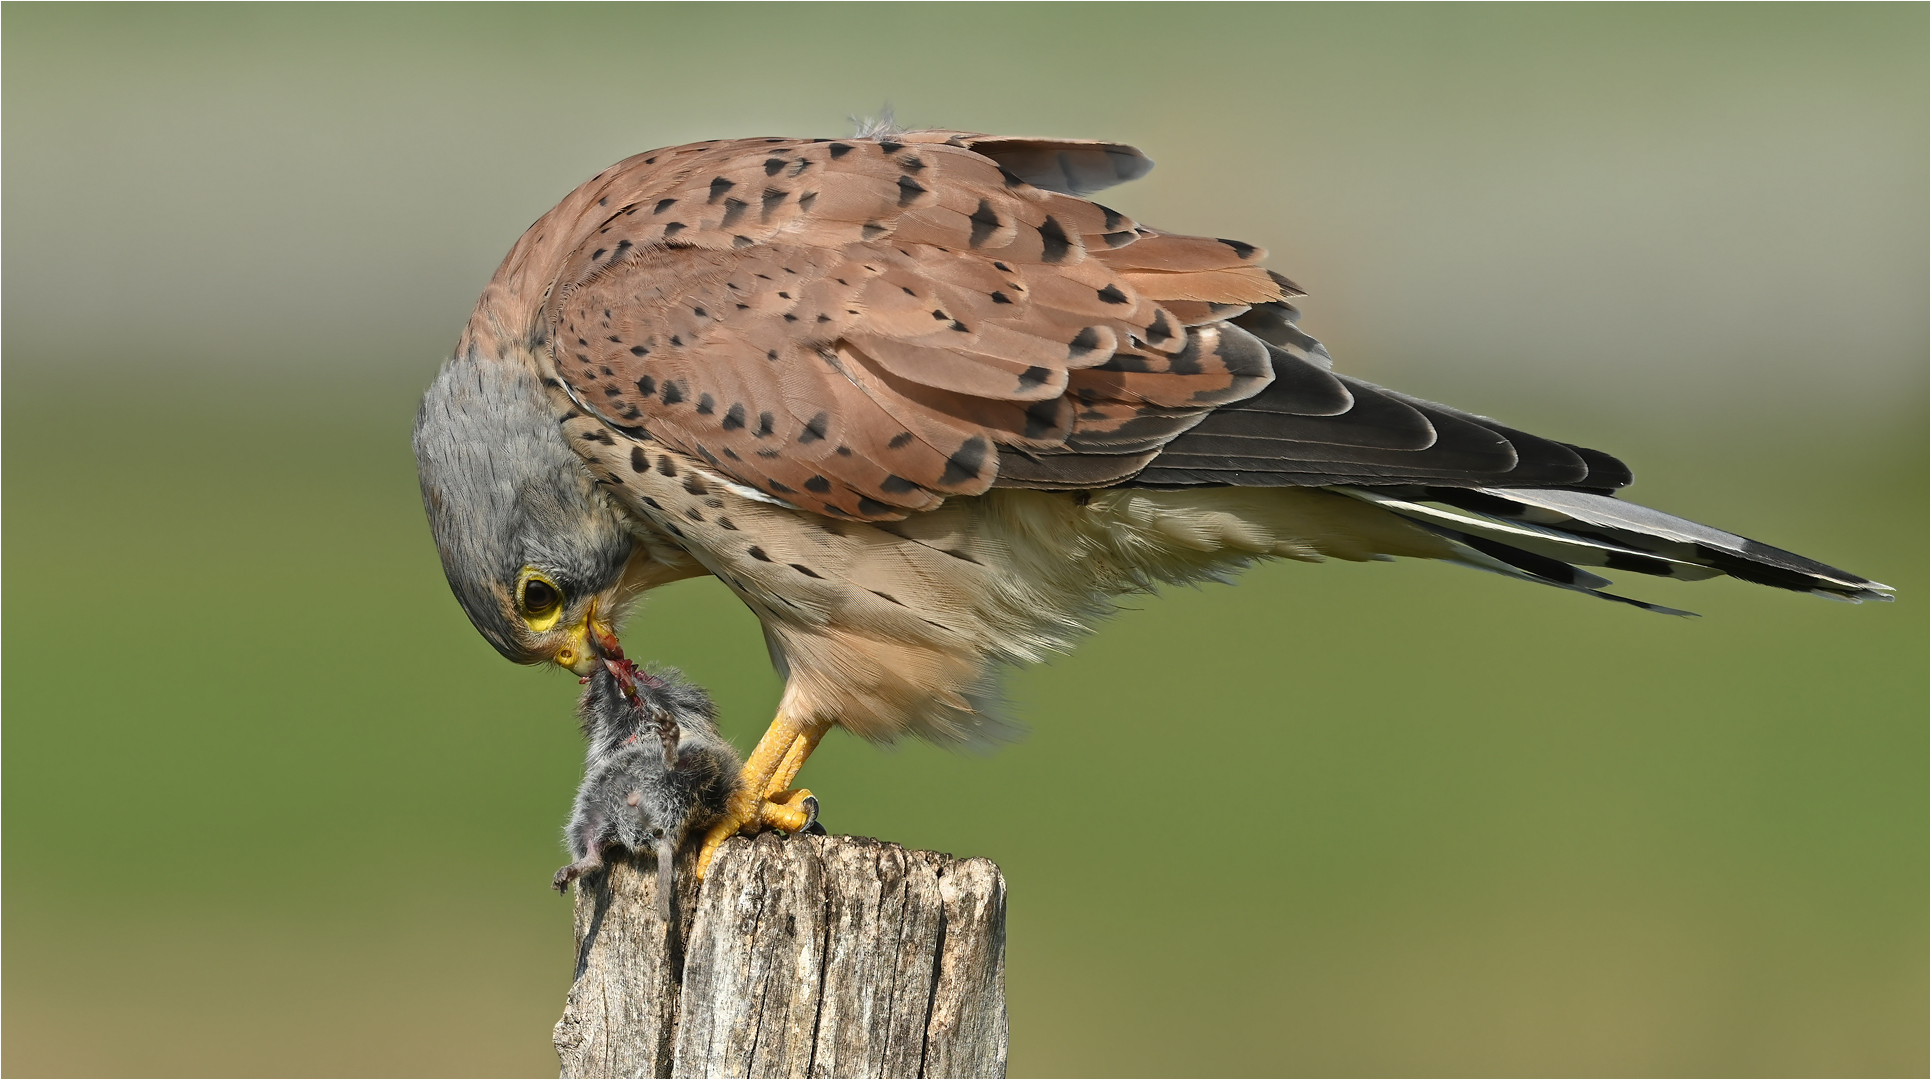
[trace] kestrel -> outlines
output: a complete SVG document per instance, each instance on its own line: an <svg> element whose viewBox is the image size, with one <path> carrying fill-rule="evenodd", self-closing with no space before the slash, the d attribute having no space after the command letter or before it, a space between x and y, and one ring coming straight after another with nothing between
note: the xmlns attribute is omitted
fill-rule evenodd
<svg viewBox="0 0 1931 1080"><path fill-rule="evenodd" d="M1679 615L1601 591L1609 582L1583 566L1686 579L1725 576L1844 600L1889 599L1887 586L1760 543L1616 499L1632 475L1618 459L1335 373L1324 346L1298 328L1297 288L1248 243L1159 232L1085 196L1146 173L1152 163L1132 146L921 130L841 139L762 138L698 143L636 155L598 174L530 227L499 267L420 409L414 438L425 503L450 586L478 630L507 658L588 673L622 661L613 630L636 595L658 584L710 573L756 613L786 690L699 862L735 832L803 827L807 793L790 789L798 769L833 724L875 741L909 734L953 745L997 737L1001 725L987 706L998 670L1063 648L1122 593L1225 575L1257 559L1436 559Z"/></svg>

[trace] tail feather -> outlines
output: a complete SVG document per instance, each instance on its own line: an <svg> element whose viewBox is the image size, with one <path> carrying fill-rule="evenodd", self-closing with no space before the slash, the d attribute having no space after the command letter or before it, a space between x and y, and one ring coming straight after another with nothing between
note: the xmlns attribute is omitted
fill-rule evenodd
<svg viewBox="0 0 1931 1080"><path fill-rule="evenodd" d="M1692 614L1601 592L1609 580L1576 568L1577 564L1690 580L1724 575L1846 602L1891 601L1890 587L1768 545L1611 497L1579 491L1540 489L1408 487L1334 487L1335 491L1387 509L1449 539L1463 565L1570 589L1664 613Z"/></svg>

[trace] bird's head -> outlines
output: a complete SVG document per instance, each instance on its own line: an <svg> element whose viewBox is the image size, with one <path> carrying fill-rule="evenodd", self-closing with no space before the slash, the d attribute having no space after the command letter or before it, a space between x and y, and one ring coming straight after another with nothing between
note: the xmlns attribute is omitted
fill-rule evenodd
<svg viewBox="0 0 1931 1080"><path fill-rule="evenodd" d="M514 362L482 358L473 352L447 362L422 401L413 436L424 502L447 579L473 624L502 655L521 664L552 662L585 676L595 669L605 647L615 647L614 628L626 595L621 579L634 547L633 538L565 440L545 391L535 376Z"/></svg>

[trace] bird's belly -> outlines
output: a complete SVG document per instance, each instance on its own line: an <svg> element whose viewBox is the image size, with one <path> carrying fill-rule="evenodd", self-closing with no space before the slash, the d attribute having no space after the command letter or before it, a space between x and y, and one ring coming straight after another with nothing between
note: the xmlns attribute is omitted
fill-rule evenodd
<svg viewBox="0 0 1931 1080"><path fill-rule="evenodd" d="M1290 489L1111 490L1093 493L1000 489L886 523L841 520L752 497L694 458L655 444L610 437L608 427L580 416L564 428L622 507L688 552L754 610L788 679L786 706L882 741L910 732L943 743L985 742L1007 734L993 707L997 670L1065 649L1122 594L1225 574L1258 557L1363 559L1388 554L1432 555L1432 537L1385 512L1327 492Z"/></svg>

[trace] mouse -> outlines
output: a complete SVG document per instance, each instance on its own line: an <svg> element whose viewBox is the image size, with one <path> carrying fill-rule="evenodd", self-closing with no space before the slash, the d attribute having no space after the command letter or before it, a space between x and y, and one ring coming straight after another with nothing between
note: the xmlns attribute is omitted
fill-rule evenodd
<svg viewBox="0 0 1931 1080"><path fill-rule="evenodd" d="M587 745L585 774L564 834L573 862L556 871L552 886L563 893L572 880L604 869L603 852L611 847L653 854L657 863L659 911L668 918L673 895L675 855L688 839L698 838L723 812L740 779L741 758L716 730L716 708L707 692L672 669L648 673L623 660L602 664L589 676L578 710Z"/></svg>

